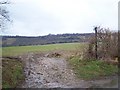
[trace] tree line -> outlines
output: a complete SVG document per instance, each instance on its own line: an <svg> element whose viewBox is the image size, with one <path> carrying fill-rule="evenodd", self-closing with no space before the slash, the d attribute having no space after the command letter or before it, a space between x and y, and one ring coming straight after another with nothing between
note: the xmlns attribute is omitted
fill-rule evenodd
<svg viewBox="0 0 120 90"><path fill-rule="evenodd" d="M41 45L50 44L63 43L67 43L82 42L88 42L90 37L95 34L91 33L89 33L81 34L77 33L75 34L56 34L58 35L51 34L43 36L34 37L20 36L2 36L2 45L3 47L8 46L20 46L35 45Z"/></svg>

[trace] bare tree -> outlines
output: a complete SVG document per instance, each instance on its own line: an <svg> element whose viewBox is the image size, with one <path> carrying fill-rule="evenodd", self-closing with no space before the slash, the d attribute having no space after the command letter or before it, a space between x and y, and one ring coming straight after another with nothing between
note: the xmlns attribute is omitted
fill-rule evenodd
<svg viewBox="0 0 120 90"><path fill-rule="evenodd" d="M6 7L7 4L11 4L10 3L9 1L0 1L0 29L2 33L6 27L7 22L9 21L10 23L9 13Z"/></svg>

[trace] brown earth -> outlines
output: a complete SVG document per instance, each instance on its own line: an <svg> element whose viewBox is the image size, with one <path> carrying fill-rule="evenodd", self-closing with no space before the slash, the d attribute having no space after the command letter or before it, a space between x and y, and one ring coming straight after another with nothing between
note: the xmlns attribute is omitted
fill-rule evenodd
<svg viewBox="0 0 120 90"><path fill-rule="evenodd" d="M57 53L49 54L36 54L30 53L23 56L20 56L20 58L24 61L25 61L26 66L25 67L25 71L24 71L26 76L25 81L22 86L22 88L53 88L57 87L62 88L83 88L104 87L117 88L118 86L118 84L114 84L111 82L117 82L118 78L115 77L117 76L110 78L106 78L102 80L95 80L87 81L80 79L78 79L75 75L73 70L69 67L67 62L65 58L59 57L62 55Z"/></svg>

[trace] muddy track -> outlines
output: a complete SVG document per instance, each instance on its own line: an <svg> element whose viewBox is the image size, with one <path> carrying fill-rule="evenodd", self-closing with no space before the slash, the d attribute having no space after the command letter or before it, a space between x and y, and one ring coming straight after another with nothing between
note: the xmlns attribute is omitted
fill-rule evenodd
<svg viewBox="0 0 120 90"><path fill-rule="evenodd" d="M39 56L40 55L36 55L32 53L28 54L21 58L25 61L26 66L25 67L25 71L24 71L26 76L25 81L25 83L21 86L24 88L57 88L55 87L64 88L88 88L93 86L91 85L95 85L95 82L98 82L99 85L100 80L99 82L97 81L88 81L80 80L76 78L74 73L73 72L68 66L66 60L63 58L50 58L45 55ZM108 82L110 81L105 81ZM102 80L101 82L103 82Z"/></svg>

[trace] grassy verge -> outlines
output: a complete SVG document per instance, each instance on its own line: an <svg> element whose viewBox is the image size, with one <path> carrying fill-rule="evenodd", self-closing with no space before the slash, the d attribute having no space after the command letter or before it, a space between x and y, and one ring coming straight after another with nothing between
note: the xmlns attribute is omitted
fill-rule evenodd
<svg viewBox="0 0 120 90"><path fill-rule="evenodd" d="M10 59L6 59L2 60L2 87L5 88L14 88L20 84L24 79L23 68L24 65L23 64L20 60Z"/></svg>
<svg viewBox="0 0 120 90"><path fill-rule="evenodd" d="M77 76L80 78L87 79L85 80L100 78L98 77L104 76L108 76L114 74L118 72L118 67L114 65L110 65L106 63L102 62L104 61L96 60L88 60L90 61L86 60L80 60L79 57L73 57L68 60L70 64L70 66L71 64Z"/></svg>

